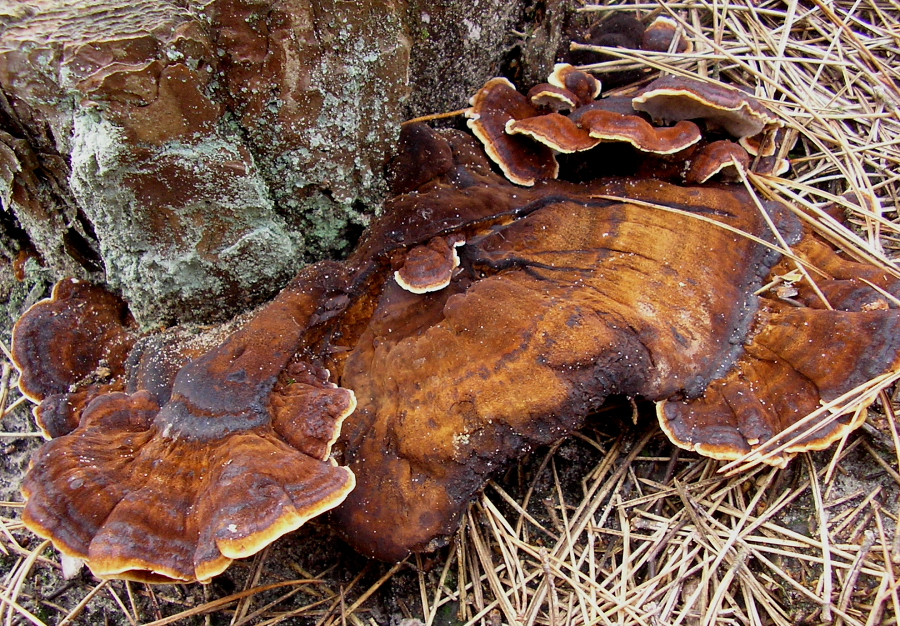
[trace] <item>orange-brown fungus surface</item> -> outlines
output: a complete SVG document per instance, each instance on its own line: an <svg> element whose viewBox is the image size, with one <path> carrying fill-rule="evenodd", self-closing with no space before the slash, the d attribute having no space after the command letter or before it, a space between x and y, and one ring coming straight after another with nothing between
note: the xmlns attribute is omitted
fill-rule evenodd
<svg viewBox="0 0 900 626"><path fill-rule="evenodd" d="M254 554L275 539L340 502L355 483L349 470L337 466L329 455L342 421L356 407L352 392L327 381L327 373L301 363L289 363L301 337L330 296L329 289L345 275L328 264L309 268L253 319L208 352L185 363L170 382L167 402L159 403L159 395L143 388L130 394L118 392L98 396L81 412L78 426L71 433L54 439L39 450L21 488L27 499L23 517L27 527L52 540L61 551L86 560L96 575L159 582L208 580L225 569L232 560ZM282 372L291 378L278 380Z"/></svg>
<svg viewBox="0 0 900 626"><path fill-rule="evenodd" d="M791 209L777 202L755 200L741 185L682 185L683 163L668 180L661 165L654 176L586 177L557 169L548 146L505 133L507 122L543 115L505 80L494 79L474 100L470 121L485 149L470 135L409 124L403 128L400 154L390 164L395 195L346 261L311 264L274 300L206 350L185 349L175 333L140 339L129 362L125 390L99 394L77 413L77 428L43 446L24 482L26 524L67 553L85 558L96 574L152 580L205 580L327 509L340 533L360 552L390 561L437 547L454 532L464 509L489 478L525 452L571 433L613 393L657 401L660 425L676 445L728 460L775 440L807 414L868 379L900 368L900 314L882 292L900 295L900 283L890 275L843 258L804 227ZM858 415L834 419L830 414L805 422L803 435L767 462L781 465L797 451L824 447L858 424ZM763 287L796 269L796 256L814 269L818 290L800 280L790 303ZM528 157L516 166L496 158L511 139ZM510 179L493 172L487 153ZM603 146L566 156L590 155Z"/></svg>

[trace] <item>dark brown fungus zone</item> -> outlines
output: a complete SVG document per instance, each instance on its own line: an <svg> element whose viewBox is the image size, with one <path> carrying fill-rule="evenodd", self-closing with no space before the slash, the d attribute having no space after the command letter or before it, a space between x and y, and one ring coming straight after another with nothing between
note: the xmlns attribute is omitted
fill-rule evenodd
<svg viewBox="0 0 900 626"><path fill-rule="evenodd" d="M342 300L345 271L335 264L321 264L304 271L273 302L216 347L185 363L173 378L168 401L161 405L149 390L101 394L86 406L75 430L42 446L21 486L27 500L22 521L37 534L50 538L63 553L86 560L95 575L159 582L208 580L226 568L232 559L250 556L277 538L339 503L354 486L354 475L328 457L343 420L356 407L353 393L330 382L322 369L291 360L306 332L327 315L333 299Z"/></svg>
<svg viewBox="0 0 900 626"><path fill-rule="evenodd" d="M39 426L49 438L67 433L77 425L77 412L94 394L120 383L126 359L136 338L133 320L124 301L100 287L78 279L66 279L56 284L50 297L35 304L18 320L13 329L12 359L20 373L19 388L25 396L40 404L35 412Z"/></svg>
<svg viewBox="0 0 900 626"><path fill-rule="evenodd" d="M87 559L96 574L152 580L208 580L235 558L246 556L330 507L335 526L359 552L389 561L439 546L457 529L461 513L490 476L529 449L555 441L576 429L614 393L658 402L660 424L675 444L729 460L782 435L809 412L873 377L900 369L900 314L878 288L897 297L900 285L894 277L843 258L808 231L788 206L752 197L743 187L726 184L683 186L652 178L612 177L574 183L552 179L555 172L505 179L492 171L485 152L496 160L498 134L550 150L526 138L505 135L508 121L536 117L536 109L504 80L495 79L474 98L470 121L485 150L469 135L405 124L403 164L423 171L404 174L403 183L346 261L309 265L277 298L204 354L175 350L183 366L167 368L147 353L180 340L141 341L129 361L127 391L97 396L81 412L78 428L42 447L24 481L25 523L69 554ZM819 413L805 423L803 437L767 462L781 464L796 451L822 447L855 426L860 419ZM800 281L790 306L768 287L795 270L793 258L780 255L772 224L795 255L814 268L819 291ZM415 293L407 287L421 276L439 276L440 288ZM343 421L334 452L346 467L337 467L329 452Z"/></svg>
<svg viewBox="0 0 900 626"><path fill-rule="evenodd" d="M655 80L633 100L634 109L648 113L655 120L670 122L683 120L704 119L708 125L722 128L732 136L738 138L758 134L768 125L780 123L778 117L752 96L739 89L683 76L670 75Z"/></svg>
<svg viewBox="0 0 900 626"><path fill-rule="evenodd" d="M667 16L659 16L645 29L642 40L641 48L650 51L684 53L689 53L693 51L693 44L678 27L678 22Z"/></svg>
<svg viewBox="0 0 900 626"><path fill-rule="evenodd" d="M728 140L719 140L708 144L699 149L692 158L690 167L685 177L687 183L703 183L718 175L723 180L734 182L739 180L738 168L745 170L750 166L750 157L746 150L738 144Z"/></svg>
<svg viewBox="0 0 900 626"><path fill-rule="evenodd" d="M525 96L516 91L513 85L506 78L492 78L471 99L471 107L467 110L468 126L484 145L485 153L498 165L510 181L523 186L531 186L538 180L555 178L558 172L558 164L551 149L533 142L524 137L512 136L506 133L506 124L511 120L518 120L536 116L540 113Z"/></svg>

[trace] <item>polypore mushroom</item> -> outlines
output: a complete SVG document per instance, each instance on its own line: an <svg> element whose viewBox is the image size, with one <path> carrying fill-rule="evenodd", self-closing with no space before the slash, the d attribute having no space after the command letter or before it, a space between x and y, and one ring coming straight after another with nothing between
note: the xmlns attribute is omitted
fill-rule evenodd
<svg viewBox="0 0 900 626"><path fill-rule="evenodd" d="M452 154L446 142L434 142L431 133L424 132L421 128L427 128L417 124L412 124L407 131L401 134L396 153L386 166L386 176L392 193L397 195L415 190L433 178L446 172L453 164ZM425 159L419 163L413 159Z"/></svg>
<svg viewBox="0 0 900 626"><path fill-rule="evenodd" d="M659 421L675 443L721 458L733 458L794 423L819 402L838 397L866 378L900 369L900 312L845 298L845 310L818 310L803 292L791 310L765 297L765 288L784 267L771 226L805 263L823 267L825 285L869 280L892 294L900 293L898 280L867 274L804 231L800 220L782 204L754 198L740 186L685 187L638 178L608 178L581 184L546 179L526 190L492 172L485 156L469 137L406 125L402 131L419 133L404 160L428 170L421 185L391 200L346 262L310 265L272 302L220 344L181 366L173 377L163 367L148 388L98 396L84 409L77 429L43 446L24 482L26 524L71 555L87 558L95 574L153 580L205 580L331 506L336 526L360 552L391 561L438 545L454 531L466 506L492 473L534 446L550 443L575 429L613 393L660 402ZM801 442L767 462L782 463L785 455L823 445L858 423L818 414ZM441 289L414 293L405 287L428 266L429 251L437 252ZM337 467L328 454L343 422L336 448L348 468ZM447 250L460 241L458 267L448 269ZM423 158L426 153L451 157L437 168ZM747 417L734 410L746 395ZM817 342L806 352L795 338Z"/></svg>
<svg viewBox="0 0 900 626"><path fill-rule="evenodd" d="M757 205L743 188L680 187L657 181L618 179L584 185L548 181L525 194L506 182L484 177L440 177L427 186L428 191L391 202L379 228L387 233L392 214L408 215L412 206L429 206L432 220L443 213L452 216L465 200L489 189L499 211L469 223L459 269L443 291L416 296L390 282L378 293L373 316L342 364L341 384L355 390L360 407L347 421L338 446L359 478L357 487L333 515L339 529L358 550L390 561L435 547L455 529L461 512L489 475L528 448L551 442L575 427L611 393L640 396L674 407L702 398L712 383L739 374L755 343L771 346L817 314L809 308L779 317L771 313L775 307L754 294L770 277L779 255L757 240L772 240L771 229ZM753 433L776 432L824 397L801 386L802 401L783 394L782 383L800 380L811 368L783 350L778 379L759 389L760 401L782 402L777 421L761 415ZM900 341L891 340L877 356L845 360L854 373L843 382L832 375L828 395L845 392L860 379L900 367ZM900 330L898 311L869 311L864 318L855 313L831 313L831 329L864 327L871 336L887 338ZM797 219L778 203L764 203L764 209L790 245L807 240ZM843 352L842 332L817 333L817 350L808 357L824 369L830 361L817 355ZM744 448L720 446L712 428L694 448L702 453L733 458ZM685 446L687 436L662 409L659 416L673 440ZM820 421L821 429L812 442L832 438L832 428ZM719 414L728 411L726 398L710 400ZM876 342L852 345L854 353Z"/></svg>
<svg viewBox="0 0 900 626"><path fill-rule="evenodd" d="M593 76L566 63L558 63L548 78L548 83L562 89L566 89L577 96L578 104L585 105L594 100L600 95L602 87L601 82Z"/></svg>
<svg viewBox="0 0 900 626"><path fill-rule="evenodd" d="M38 425L48 437L64 434L77 426L77 413L100 388L112 384L124 373L124 362L135 340L132 328L134 324L126 304L117 296L88 282L75 279L67 279L56 283L50 297L34 304L16 323L13 330L12 359L20 373L19 388L26 397L41 404L35 411Z"/></svg>
<svg viewBox="0 0 900 626"><path fill-rule="evenodd" d="M545 108L557 113L564 110L573 110L578 107L578 99L576 95L567 89L563 88L547 83L542 83L529 90L527 96L533 105L540 108Z"/></svg>
<svg viewBox="0 0 900 626"><path fill-rule="evenodd" d="M842 311L884 310L891 308L891 299L900 296L897 282L891 275L875 266L853 262L836 254L831 246L814 236L803 238L792 248L824 275L815 275L815 289L807 279L791 283L797 293L793 298L804 306L812 308L832 308ZM795 268L790 262L784 260L772 270L775 276L787 275Z"/></svg>
<svg viewBox="0 0 900 626"><path fill-rule="evenodd" d="M413 247L406 255L402 267L394 272L395 281L404 289L415 294L421 294L440 290L449 285L454 271L459 265L460 261L455 248L464 244L463 240L449 242L443 237L435 237L426 244Z"/></svg>
<svg viewBox="0 0 900 626"><path fill-rule="evenodd" d="M623 141L631 144L643 152L665 155L679 152L699 142L702 136L698 127L692 122L686 120L678 122L675 126L666 128L655 127L637 115L623 115L606 110L596 109L584 113L580 118L580 125L587 130L590 137L604 141Z"/></svg>
<svg viewBox="0 0 900 626"><path fill-rule="evenodd" d="M74 279L66 279L55 284L50 297L33 305L15 324L12 355L14 364L21 373L19 387L25 396L37 402L50 395L64 392L91 374L103 361L112 371L121 372L134 338L129 329L133 323L126 304L118 297L102 288L85 281Z"/></svg>
<svg viewBox="0 0 900 626"><path fill-rule="evenodd" d="M86 560L95 575L161 582L200 580L204 582L224 570L233 559L251 555L275 539L339 503L353 487L354 475L328 457L342 421L355 408L354 394L327 381L327 373L299 362L290 362L306 330L328 316L333 298L341 295L346 275L341 268L328 264L311 267L254 318L218 346L184 365L174 378L169 400L161 406L149 391L105 394L94 399L84 410L77 429L42 446L21 486L27 499L23 522L38 535L50 538L63 553Z"/></svg>
<svg viewBox="0 0 900 626"><path fill-rule="evenodd" d="M693 52L693 43L678 29L678 23L670 17L660 15L645 29L642 40L641 48L649 51L687 53ZM674 42L675 48L671 49Z"/></svg>
<svg viewBox="0 0 900 626"><path fill-rule="evenodd" d="M689 183L705 183L714 176L721 175L723 179L733 182L739 179L738 168L747 169L750 163L750 158L746 150L737 143L727 140L720 140L705 145L693 156L690 167L684 179Z"/></svg>
<svg viewBox="0 0 900 626"><path fill-rule="evenodd" d="M525 135L544 145L562 153L570 153L588 150L600 143L601 139L592 137L588 131L575 123L568 117L555 113L548 114L519 120L510 120L506 126L506 132L513 135L518 134Z"/></svg>
<svg viewBox="0 0 900 626"><path fill-rule="evenodd" d="M665 401L658 404L660 426L674 444L711 457L726 460L735 459L765 443L773 444L788 443L783 451L766 459L767 463L783 467L796 452L823 449L865 421L865 411L836 416L832 419L820 418L802 429L793 429L798 416L807 415L859 385L898 366L900 316L897 311L878 310L851 314L841 311L801 308L767 302L758 315L764 324L746 345L740 358L723 377L713 382L700 397ZM822 345L828 347L840 343L840 351L828 350L829 358L823 358Z"/></svg>
<svg viewBox="0 0 900 626"><path fill-rule="evenodd" d="M786 155L793 148L796 141L796 134L790 133L790 137L787 129L782 126L770 126L757 135L741 138L739 142L754 159L753 171L760 174L780 176L790 171L790 162Z"/></svg>
<svg viewBox="0 0 900 626"><path fill-rule="evenodd" d="M719 84L682 76L670 75L655 80L640 94L633 99L634 109L648 113L653 119L669 123L682 120L703 119L709 124L721 127L735 138L759 134L767 125L779 123L778 118L755 98L740 90Z"/></svg>
<svg viewBox="0 0 900 626"><path fill-rule="evenodd" d="M513 85L506 78L495 78L488 81L471 99L471 106L466 112L469 128L482 142L488 155L512 182L525 186L531 186L538 180L555 178L558 172L558 166L551 149L534 143L522 137L511 136L506 133L506 124L511 120L517 120L537 116L539 112L526 97L516 91Z"/></svg>
<svg viewBox="0 0 900 626"><path fill-rule="evenodd" d="M609 96L592 102L576 109L568 116L573 122L580 124L583 116L590 111L599 109L623 115L642 115L637 113L633 107L631 97L623 96Z"/></svg>
<svg viewBox="0 0 900 626"><path fill-rule="evenodd" d="M627 12L620 11L607 14L607 19L591 27L589 31L582 37L575 37L575 39L583 39L592 46L617 47L631 49L636 49L640 47L645 27L643 23ZM581 54L568 54L574 64L583 65L605 61L606 57L597 52L580 51Z"/></svg>

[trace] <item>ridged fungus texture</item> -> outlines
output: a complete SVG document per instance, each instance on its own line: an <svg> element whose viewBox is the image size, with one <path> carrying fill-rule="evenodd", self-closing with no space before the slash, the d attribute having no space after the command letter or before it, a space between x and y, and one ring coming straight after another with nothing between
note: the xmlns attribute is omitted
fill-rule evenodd
<svg viewBox="0 0 900 626"><path fill-rule="evenodd" d="M334 296L332 288L343 284L344 269L324 263L303 272L276 299L220 344L182 365L165 394L169 400L159 404L160 391L113 392L97 396L83 410L76 429L45 444L37 454L21 486L27 501L22 520L37 534L50 538L63 553L86 560L95 575L156 582L207 581L225 569L233 559L252 555L282 535L339 503L354 486L354 475L329 457L343 419L356 407L353 393L328 381L328 372L292 359L301 337L314 325L324 303Z"/></svg>
<svg viewBox="0 0 900 626"><path fill-rule="evenodd" d="M456 531L462 511L490 477L525 452L570 434L613 393L656 401L661 427L676 445L727 460L776 440L814 409L873 377L900 368L900 315L886 294L900 295L896 278L841 257L780 202L754 199L744 187L724 184L682 185L683 163L668 180L662 167L655 176L617 176L574 183L555 179L555 165L535 175L532 157L548 146L505 134L507 122L543 114L507 82L495 78L475 99L469 118L484 149L468 134L407 123L402 130L401 153L391 164L395 194L346 261L308 265L278 297L206 349L187 348L176 332L139 340L127 362L124 390L100 393L77 413L77 428L42 447L24 481L26 525L71 555L86 558L95 574L158 581L209 580L236 558L250 555L318 513L331 509L334 526L359 552L389 561L435 548ZM797 451L822 448L858 425L861 414L806 420L803 435L767 462L782 466ZM532 143L523 176L492 171L497 135ZM818 290L800 280L789 303L769 287L794 271L797 256L813 270Z"/></svg>
<svg viewBox="0 0 900 626"><path fill-rule="evenodd" d="M71 278L56 283L50 297L36 303L18 320L13 329L12 359L20 373L19 388L26 397L41 404L34 411L38 425L47 437L55 437L68 433L77 426L79 413L93 396L120 388L126 359L136 338L135 325L124 300L102 288L85 281Z"/></svg>

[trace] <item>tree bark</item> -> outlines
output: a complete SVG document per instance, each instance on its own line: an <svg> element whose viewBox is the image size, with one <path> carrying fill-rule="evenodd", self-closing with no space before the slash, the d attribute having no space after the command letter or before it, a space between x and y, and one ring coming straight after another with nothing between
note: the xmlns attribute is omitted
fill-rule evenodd
<svg viewBox="0 0 900 626"><path fill-rule="evenodd" d="M139 0L0 0L0 256L10 262L33 258L58 278L68 275L104 282L122 294L143 326L221 319L273 295L305 261L345 252L384 198L383 164L393 148L401 120L412 116L461 108L480 83L504 70L525 77L524 58L530 71L545 72L552 64L567 3L498 0L390 1L362 0Z"/></svg>

